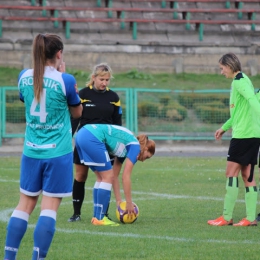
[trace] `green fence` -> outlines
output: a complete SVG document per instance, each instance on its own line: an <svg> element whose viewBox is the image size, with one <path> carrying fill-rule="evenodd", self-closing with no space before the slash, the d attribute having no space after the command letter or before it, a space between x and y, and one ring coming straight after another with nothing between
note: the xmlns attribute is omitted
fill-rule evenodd
<svg viewBox="0 0 260 260"><path fill-rule="evenodd" d="M155 140L214 140L214 133L229 117L229 90L199 90L195 91L167 90L162 90L134 89L134 96L133 94L134 106L133 127L132 131L136 133L148 133L151 138ZM226 139L230 139L232 133L228 132L223 138Z"/></svg>
<svg viewBox="0 0 260 260"><path fill-rule="evenodd" d="M154 90L148 89L116 88L115 90L120 96L123 111L123 125L128 128L136 134L145 133L151 138L155 140L214 140L214 133L229 117L229 90L205 90L189 91L158 89ZM0 134L0 146L2 143L2 138L23 138L25 127L25 111L23 103L20 102L17 87L1 87L0 90ZM229 132L224 135L223 139L230 139L231 133Z"/></svg>

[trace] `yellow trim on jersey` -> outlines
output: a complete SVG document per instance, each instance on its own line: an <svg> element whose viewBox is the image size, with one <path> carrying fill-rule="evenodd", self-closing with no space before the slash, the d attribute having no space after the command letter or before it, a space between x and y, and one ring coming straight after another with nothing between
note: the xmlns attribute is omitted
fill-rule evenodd
<svg viewBox="0 0 260 260"><path fill-rule="evenodd" d="M112 104L116 106L121 106L120 100L117 102L109 102Z"/></svg>
<svg viewBox="0 0 260 260"><path fill-rule="evenodd" d="M80 98L81 103L90 102L91 102L91 100L83 99Z"/></svg>

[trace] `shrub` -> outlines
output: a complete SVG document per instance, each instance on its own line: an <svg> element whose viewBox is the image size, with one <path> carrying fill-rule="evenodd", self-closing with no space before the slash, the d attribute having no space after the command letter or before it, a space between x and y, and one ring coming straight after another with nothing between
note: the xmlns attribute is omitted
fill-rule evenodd
<svg viewBox="0 0 260 260"><path fill-rule="evenodd" d="M177 102L172 101L167 107L167 111L166 116L171 120L177 121L181 121L185 119L187 116L187 109L183 106L181 105Z"/></svg>
<svg viewBox="0 0 260 260"><path fill-rule="evenodd" d="M196 109L196 107L201 106L205 106L209 107L208 106L212 108L217 108L221 109L228 108L222 101L214 101L210 102L200 103L195 103L193 104L193 108Z"/></svg>
<svg viewBox="0 0 260 260"><path fill-rule="evenodd" d="M6 97L6 101L7 103L20 102L20 98L18 93L14 94L13 93L9 94L7 92Z"/></svg>
<svg viewBox="0 0 260 260"><path fill-rule="evenodd" d="M183 93L178 95L178 100L180 104L189 109L193 108L194 106L194 104L199 103L199 104L208 103L216 101L222 102L225 105L223 106L228 106L229 104L229 96L226 94L209 94L191 93Z"/></svg>
<svg viewBox="0 0 260 260"><path fill-rule="evenodd" d="M145 101L138 104L138 116L145 117L158 117L158 105L154 103L150 102L147 102Z"/></svg>
<svg viewBox="0 0 260 260"><path fill-rule="evenodd" d="M230 112L228 108L220 108L212 107L208 105L203 105L205 104L196 106L195 110L197 115L199 119L206 123L212 123L212 124L216 123L218 124L223 123L229 118L230 114Z"/></svg>
<svg viewBox="0 0 260 260"><path fill-rule="evenodd" d="M132 69L131 71L127 72L126 76L128 77L126 78L135 79L139 79L148 80L153 79L153 76L150 74L146 74L148 73L141 72L136 69Z"/></svg>
<svg viewBox="0 0 260 260"><path fill-rule="evenodd" d="M139 110L138 116L143 117L155 117L163 119L176 121L180 121L184 120L187 116L187 109L179 104L178 102L171 101L170 103L166 105L162 104L158 104L151 102L141 102L138 106L138 112Z"/></svg>
<svg viewBox="0 0 260 260"><path fill-rule="evenodd" d="M171 99L172 98L168 95L164 95L166 96L161 97L159 101L160 103L161 104L165 106L167 106L169 103Z"/></svg>

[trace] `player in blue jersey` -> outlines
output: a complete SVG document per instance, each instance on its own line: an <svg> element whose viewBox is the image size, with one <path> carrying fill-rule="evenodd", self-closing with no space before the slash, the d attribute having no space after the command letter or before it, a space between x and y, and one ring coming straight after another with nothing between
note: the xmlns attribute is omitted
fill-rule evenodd
<svg viewBox="0 0 260 260"><path fill-rule="evenodd" d="M114 226L119 225L105 216L106 211L110 201L111 191L113 183L118 183L118 175L121 168L123 159L125 159L125 165L123 170L122 179L123 186L126 203L126 209L129 214L134 214L134 207L132 202L131 189L131 173L135 164L138 160L143 161L152 157L155 152L155 143L153 140L149 140L146 135L140 135L136 138L131 131L124 127L115 125L101 124L91 124L82 127L77 134L76 139L76 145L81 163L89 166L96 175L96 180L93 193L94 209L94 213L91 222L94 225L107 225ZM119 203L119 185L114 186L114 191L116 196L117 204ZM115 156L114 167L114 171L113 171L109 155Z"/></svg>
<svg viewBox="0 0 260 260"><path fill-rule="evenodd" d="M18 81L19 92L21 101L24 102L26 114L26 128L23 152L21 160L20 179L20 199L18 204L12 214L7 227L7 231L4 260L15 260L22 239L26 231L30 214L32 213L37 203L40 194L42 194L41 209L40 215L34 231L34 245L33 249L32 260L36 260L45 259L53 238L55 231L56 219L57 211L63 197L71 196L73 177L72 173L73 167L72 140L70 116L77 118L81 116L82 111L82 107L77 91L77 87L75 79L72 75L64 73L65 69L65 64L63 61L63 42L59 36L51 34L38 34L35 38L33 44L33 69L29 69L21 71Z"/></svg>

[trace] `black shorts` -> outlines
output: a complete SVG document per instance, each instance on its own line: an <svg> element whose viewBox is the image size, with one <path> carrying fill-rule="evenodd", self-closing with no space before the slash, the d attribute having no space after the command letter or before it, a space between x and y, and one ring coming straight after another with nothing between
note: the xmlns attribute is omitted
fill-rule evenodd
<svg viewBox="0 0 260 260"><path fill-rule="evenodd" d="M240 139L232 138L231 140L227 157L227 161L230 161L235 162L241 165L247 165L251 164L256 165L257 163L259 148L260 142L260 138L252 138Z"/></svg>
<svg viewBox="0 0 260 260"><path fill-rule="evenodd" d="M76 146L74 148L73 159L73 163L76 164L84 165L84 164L80 162L80 160Z"/></svg>

